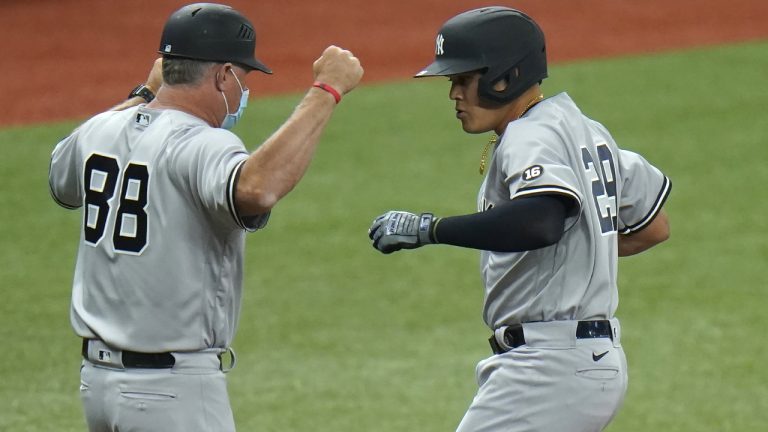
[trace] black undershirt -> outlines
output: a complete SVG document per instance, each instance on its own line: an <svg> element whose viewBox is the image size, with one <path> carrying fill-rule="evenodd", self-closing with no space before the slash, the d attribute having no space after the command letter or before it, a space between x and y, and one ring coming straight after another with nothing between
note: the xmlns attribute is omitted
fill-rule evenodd
<svg viewBox="0 0 768 432"><path fill-rule="evenodd" d="M576 204L572 198L559 195L539 195L514 199L485 211L466 215L441 218L435 227L433 237L437 243L498 252L517 252L537 249L551 245L559 241L564 232L566 215Z"/></svg>

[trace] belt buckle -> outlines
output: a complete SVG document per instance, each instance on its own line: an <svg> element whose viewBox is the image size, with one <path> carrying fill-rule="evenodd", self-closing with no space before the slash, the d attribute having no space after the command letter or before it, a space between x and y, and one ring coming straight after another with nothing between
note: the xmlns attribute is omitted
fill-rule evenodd
<svg viewBox="0 0 768 432"><path fill-rule="evenodd" d="M522 324L514 324L506 328L503 334L504 339L503 340L506 345L508 345L510 350L526 344L524 333L523 326Z"/></svg>
<svg viewBox="0 0 768 432"><path fill-rule="evenodd" d="M495 329L493 335L489 338L489 342L494 353L495 354L502 354L525 344L525 341L522 324L516 324L508 326L503 326Z"/></svg>
<svg viewBox="0 0 768 432"><path fill-rule="evenodd" d="M218 354L219 361L220 365L220 370L224 373L228 373L234 369L236 365L237 360L236 359L236 354L233 348L227 347L224 351ZM228 353L229 355L229 365L225 367L224 362L224 356Z"/></svg>

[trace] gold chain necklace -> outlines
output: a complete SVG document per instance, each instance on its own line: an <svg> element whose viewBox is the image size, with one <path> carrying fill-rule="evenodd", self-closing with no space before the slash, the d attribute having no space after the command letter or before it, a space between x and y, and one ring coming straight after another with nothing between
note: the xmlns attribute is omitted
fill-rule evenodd
<svg viewBox="0 0 768 432"><path fill-rule="evenodd" d="M484 147L481 157L479 171L480 175L484 175L485 170L487 161L487 157L489 152L491 148L495 146L498 141L498 135L494 132L491 136L488 142ZM529 110L537 103L544 99L543 94L539 94L530 101L516 119L519 119Z"/></svg>

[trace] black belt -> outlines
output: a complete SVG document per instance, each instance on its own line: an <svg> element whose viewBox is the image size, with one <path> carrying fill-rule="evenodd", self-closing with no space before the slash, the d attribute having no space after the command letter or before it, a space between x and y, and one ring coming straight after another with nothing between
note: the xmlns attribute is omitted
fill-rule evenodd
<svg viewBox="0 0 768 432"><path fill-rule="evenodd" d="M613 338L610 320L596 320L594 321L579 321L577 325L576 334L576 339L603 338ZM511 348L506 349L499 344L494 334L488 339L494 354L501 354L518 347L526 344L523 328L522 324L516 324L507 327L504 332L504 343Z"/></svg>
<svg viewBox="0 0 768 432"><path fill-rule="evenodd" d="M122 363L124 367L129 368L161 369L172 368L175 363L175 359L173 355L167 352L163 353L142 353L124 350L122 350ZM88 339L83 339L82 350L82 354L85 359L88 359Z"/></svg>

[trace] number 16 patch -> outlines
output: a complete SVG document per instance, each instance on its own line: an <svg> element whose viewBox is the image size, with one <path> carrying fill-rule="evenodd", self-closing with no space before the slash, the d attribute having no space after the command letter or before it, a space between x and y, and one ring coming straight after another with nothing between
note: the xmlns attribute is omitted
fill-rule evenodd
<svg viewBox="0 0 768 432"><path fill-rule="evenodd" d="M532 180L539 177L543 174L544 170L542 166L538 165L533 165L523 171L523 180L528 181Z"/></svg>

